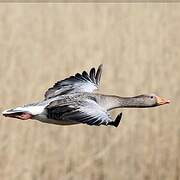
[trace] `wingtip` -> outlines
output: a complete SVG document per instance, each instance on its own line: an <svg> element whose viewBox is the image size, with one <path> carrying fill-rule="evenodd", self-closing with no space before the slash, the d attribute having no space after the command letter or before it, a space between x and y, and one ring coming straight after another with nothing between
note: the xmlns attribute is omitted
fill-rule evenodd
<svg viewBox="0 0 180 180"><path fill-rule="evenodd" d="M114 122L114 126L117 128L118 127L120 122L122 118L122 113L123 112L119 113Z"/></svg>
<svg viewBox="0 0 180 180"><path fill-rule="evenodd" d="M102 64L100 64L98 68L98 69L102 69L104 65Z"/></svg>
<svg viewBox="0 0 180 180"><path fill-rule="evenodd" d="M100 71L102 71L102 69L104 65L103 64L99 64L98 68L97 66L97 72ZM92 67L91 70L94 69L96 70L96 68L94 67Z"/></svg>
<svg viewBox="0 0 180 180"><path fill-rule="evenodd" d="M100 83L101 76L102 74L102 70L103 64L100 64L97 70L95 80L96 78L96 84L99 85Z"/></svg>

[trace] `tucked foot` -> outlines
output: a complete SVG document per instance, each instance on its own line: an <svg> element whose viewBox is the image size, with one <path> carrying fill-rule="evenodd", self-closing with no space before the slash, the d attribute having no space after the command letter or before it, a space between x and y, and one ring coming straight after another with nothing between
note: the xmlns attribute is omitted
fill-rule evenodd
<svg viewBox="0 0 180 180"><path fill-rule="evenodd" d="M119 114L118 115L114 121L108 123L108 125L109 125L113 126L118 127L119 124L121 120L122 116L122 112Z"/></svg>

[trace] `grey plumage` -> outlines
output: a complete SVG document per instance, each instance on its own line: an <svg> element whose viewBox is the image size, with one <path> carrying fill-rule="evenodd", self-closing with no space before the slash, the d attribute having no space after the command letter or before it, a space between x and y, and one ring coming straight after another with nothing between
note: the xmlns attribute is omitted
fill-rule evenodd
<svg viewBox="0 0 180 180"><path fill-rule="evenodd" d="M169 103L170 101L151 94L149 95L143 95L131 97L122 97L110 95L106 95L94 93L94 90L98 89L102 72L102 65L100 65L96 72L95 68L92 68L89 73L83 70L82 74L78 73L54 84L54 86L48 89L45 94L45 99L41 102L30 104L12 109L7 110L3 112L3 115L20 119L24 120L31 119L36 119L42 122L55 124L62 125L68 125L77 124L81 123L91 125L109 125L117 127L118 126L122 116L122 112L117 116L115 120L112 119L109 113L110 110L121 107L122 108L147 108L161 105Z"/></svg>
<svg viewBox="0 0 180 180"><path fill-rule="evenodd" d="M45 100L46 100L56 97L58 98L49 103L45 108L47 114L47 118L55 120L56 124L58 120L65 121L69 124L70 122L83 123L90 125L102 125L100 124L108 125L109 122L113 121L110 116L107 110L101 107L98 102L99 99L97 94L91 93L99 87L102 70L102 65L100 65L96 71L94 67L90 70L89 74L85 71L82 72L82 74L78 73L63 80L59 81L52 87L47 90L45 94Z"/></svg>
<svg viewBox="0 0 180 180"><path fill-rule="evenodd" d="M60 120L62 121L66 121L68 124L72 122L81 123L85 123L89 125L102 125L100 124L108 125L108 123L113 121L109 114L107 110L99 105L99 100L100 100L99 96L91 92L97 89L99 85L102 72L102 65L100 65L96 71L94 67L90 70L89 74L85 71L82 72L82 74L78 73L75 75L65 79L57 82L54 86L48 89L45 94L45 100L46 100L56 97L58 98L49 103L45 108L47 114L47 118L55 120L56 122Z"/></svg>
<svg viewBox="0 0 180 180"><path fill-rule="evenodd" d="M66 121L75 121L79 123L85 123L89 125L99 125L103 124L104 125L108 125L109 122L113 121L110 116L107 110L100 106L98 102L98 95L94 94L86 93L77 93L69 95L64 95L62 99L60 99L53 101L46 107L47 113L48 118L51 119L59 120L60 119Z"/></svg>
<svg viewBox="0 0 180 180"><path fill-rule="evenodd" d="M93 68L91 69L89 74L85 71L84 70L82 74L78 73L75 75L60 81L56 82L53 87L49 88L46 92L45 95L45 99L47 99L57 96L65 94L70 94L80 92L91 92L96 89L97 89L99 84L100 84L100 79L102 72L102 66L101 64L98 68L97 72L95 72L95 68Z"/></svg>

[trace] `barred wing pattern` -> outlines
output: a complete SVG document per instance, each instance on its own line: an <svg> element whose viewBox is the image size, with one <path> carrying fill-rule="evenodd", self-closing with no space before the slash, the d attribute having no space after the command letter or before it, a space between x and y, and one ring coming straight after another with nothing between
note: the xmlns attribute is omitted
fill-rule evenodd
<svg viewBox="0 0 180 180"><path fill-rule="evenodd" d="M45 95L45 99L47 99L51 98L55 96L66 94L74 93L79 92L92 92L97 89L100 83L100 80L102 72L102 65L101 64L96 72L95 68L93 68L90 70L89 74L85 71L84 70L82 74L78 73L73 76L70 76L70 77L60 81L56 82L53 87L49 88L46 92Z"/></svg>

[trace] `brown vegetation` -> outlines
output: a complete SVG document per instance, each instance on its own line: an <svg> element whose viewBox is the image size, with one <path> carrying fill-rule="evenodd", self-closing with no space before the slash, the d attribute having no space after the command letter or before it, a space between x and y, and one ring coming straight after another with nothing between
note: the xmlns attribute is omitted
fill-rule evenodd
<svg viewBox="0 0 180 180"><path fill-rule="evenodd" d="M135 95L152 92L164 97L171 99L172 103L166 106L149 109L133 109L123 110L123 120L118 128L104 127L93 127L81 125L66 127L45 124L35 121L21 121L0 116L0 180L7 180L82 180L180 180L180 113L179 109L180 105L180 32L180 8L179 4L96 4L53 4L0 4L0 81L1 85L0 96L0 110L40 100L46 89L59 79L83 70L88 70L93 66L97 67L101 63L105 64L101 84L101 91L110 94L115 94L123 96ZM122 110L118 109L114 115Z"/></svg>

